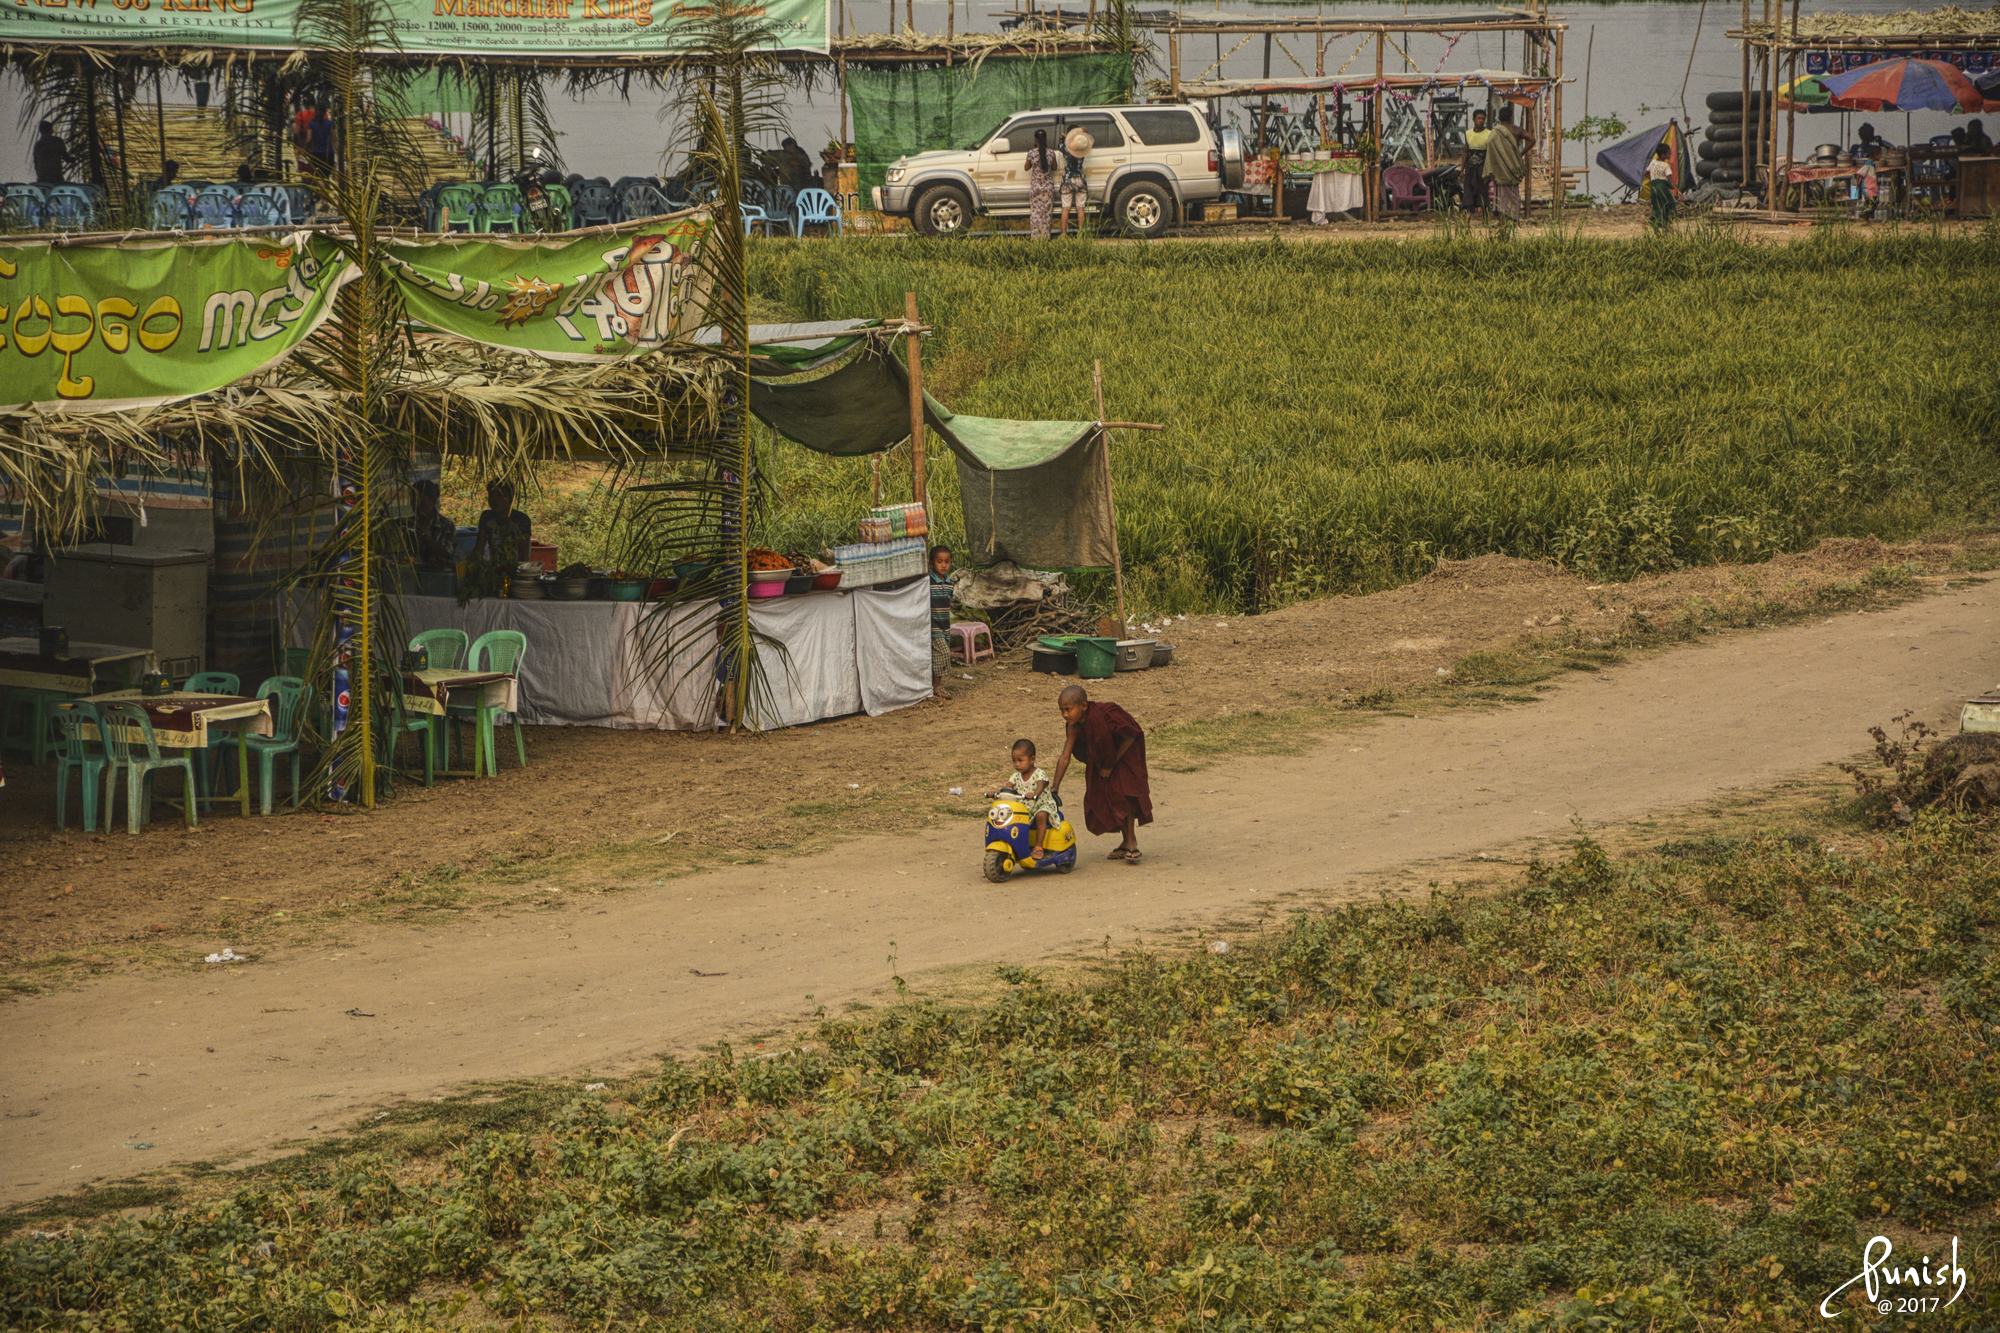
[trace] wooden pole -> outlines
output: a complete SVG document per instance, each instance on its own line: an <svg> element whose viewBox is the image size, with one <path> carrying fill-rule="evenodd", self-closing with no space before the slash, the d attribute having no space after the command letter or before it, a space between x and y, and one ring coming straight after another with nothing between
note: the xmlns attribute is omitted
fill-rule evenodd
<svg viewBox="0 0 2000 1333"><path fill-rule="evenodd" d="M1119 638L1125 635L1126 616L1122 574L1122 558L1118 541L1115 496L1109 458L1109 436L1104 422L1103 380L1100 360L1093 360L1093 391L1097 415L1106 499L1110 517Z"/></svg>
<svg viewBox="0 0 2000 1333"><path fill-rule="evenodd" d="M848 120L848 99L845 75L845 59L843 54L836 58L837 76L839 87L839 140L842 146L842 154L844 159Z"/></svg>
<svg viewBox="0 0 2000 1333"><path fill-rule="evenodd" d="M905 316L910 331L906 338L906 356L908 368L914 496L916 503L923 507L928 525L928 510L924 440L925 432L920 346L921 335L915 331L920 324L916 294L912 291L906 293Z"/></svg>
<svg viewBox="0 0 2000 1333"><path fill-rule="evenodd" d="M1178 28L1169 31L1170 83L1170 100L1178 101L1180 97L1180 34Z"/></svg>

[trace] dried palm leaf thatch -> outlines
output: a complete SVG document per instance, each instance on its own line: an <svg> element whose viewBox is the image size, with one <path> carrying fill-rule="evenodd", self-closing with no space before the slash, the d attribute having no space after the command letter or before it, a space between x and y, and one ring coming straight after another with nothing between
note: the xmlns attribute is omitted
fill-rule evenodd
<svg viewBox="0 0 2000 1333"><path fill-rule="evenodd" d="M1929 36L2000 37L2000 4L1988 9L1967 9L1949 5L1931 10L1908 10L1884 14L1854 14L1827 12L1799 15L1796 30L1798 39L1887 38ZM1776 23L1754 22L1744 26L1743 31L1755 40L1769 40L1775 31L1780 40L1793 36L1792 19L1786 18Z"/></svg>
<svg viewBox="0 0 2000 1333"><path fill-rule="evenodd" d="M907 26L897 32L860 34L831 40L828 45L835 55L890 55L907 52L913 57L928 59L946 54L953 62L977 66L990 56L1038 57L1099 52L1108 53L1126 49L1112 36L1097 32L1054 29L1022 30L1005 33L964 33L948 37L942 33L923 33Z"/></svg>

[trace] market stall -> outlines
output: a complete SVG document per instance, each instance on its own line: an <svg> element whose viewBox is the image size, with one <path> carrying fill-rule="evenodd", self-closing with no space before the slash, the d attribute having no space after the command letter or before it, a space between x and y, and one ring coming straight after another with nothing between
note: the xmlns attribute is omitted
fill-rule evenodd
<svg viewBox="0 0 2000 1333"><path fill-rule="evenodd" d="M437 629L458 629L473 641L496 629L520 632L529 645L517 668L519 717L524 724L699 731L716 721L715 672L699 659L713 654L712 646L687 643L666 673L654 669L648 649L649 619L670 614L678 621L698 623L712 616L713 604L686 604L669 609L658 603L498 598L478 599L461 606L453 598L405 596L399 602L410 636ZM765 642L784 647L784 663L769 666L774 698L772 725L793 726L859 712L874 716L918 702L930 693L927 590L920 582L891 589L834 590L757 600L750 608L751 628ZM292 647L310 647L314 626L302 617L288 631Z"/></svg>

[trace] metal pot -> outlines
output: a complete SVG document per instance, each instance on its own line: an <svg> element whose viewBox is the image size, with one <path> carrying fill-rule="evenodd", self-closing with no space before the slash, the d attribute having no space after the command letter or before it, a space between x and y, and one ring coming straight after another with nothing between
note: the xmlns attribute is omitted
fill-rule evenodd
<svg viewBox="0 0 2000 1333"><path fill-rule="evenodd" d="M1836 144L1820 144L1814 151L1813 156L1815 160L1830 164L1836 161L1841 151L1840 146Z"/></svg>

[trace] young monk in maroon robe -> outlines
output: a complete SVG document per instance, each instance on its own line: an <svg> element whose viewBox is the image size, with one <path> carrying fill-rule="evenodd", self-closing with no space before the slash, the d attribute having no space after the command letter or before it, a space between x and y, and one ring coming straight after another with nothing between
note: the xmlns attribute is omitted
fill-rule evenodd
<svg viewBox="0 0 2000 1333"><path fill-rule="evenodd" d="M1131 715L1115 703L1091 701L1082 686L1069 686L1059 695L1058 706L1066 724L1065 746L1057 764L1051 792L1058 792L1073 755L1084 764L1086 776L1085 811L1087 829L1094 835L1122 832L1122 842L1107 858L1136 863L1140 858L1136 828L1153 820L1143 731Z"/></svg>

